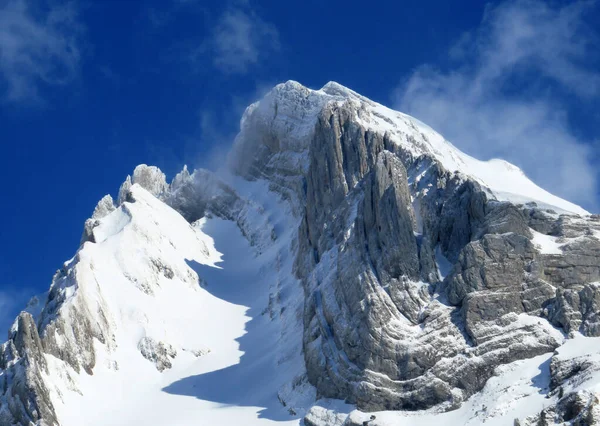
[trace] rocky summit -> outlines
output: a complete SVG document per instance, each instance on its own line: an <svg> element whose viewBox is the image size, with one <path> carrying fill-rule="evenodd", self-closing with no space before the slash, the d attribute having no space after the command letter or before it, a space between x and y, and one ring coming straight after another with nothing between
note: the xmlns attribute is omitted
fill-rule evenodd
<svg viewBox="0 0 600 426"><path fill-rule="evenodd" d="M246 425L281 424L314 426L343 425L591 425L600 423L600 217L540 189L516 167L502 160L479 161L463 153L419 120L387 108L333 82L315 91L291 80L272 89L264 98L246 109L226 166L217 171L183 169L169 184L160 169L140 164L126 179L115 198L105 196L85 223L80 248L56 273L48 292L33 299L15 321L0 349L0 425Z"/></svg>

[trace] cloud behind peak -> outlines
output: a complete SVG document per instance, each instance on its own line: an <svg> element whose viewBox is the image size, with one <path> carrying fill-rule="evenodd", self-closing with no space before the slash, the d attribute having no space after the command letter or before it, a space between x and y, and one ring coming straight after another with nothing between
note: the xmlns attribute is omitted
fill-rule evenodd
<svg viewBox="0 0 600 426"><path fill-rule="evenodd" d="M598 35L585 21L585 13L596 3L576 2L563 6L552 6L545 2L530 0L510 0L487 8L479 28L462 36L448 51L448 68L439 69L423 63L397 89L394 95L396 107L430 124L461 149L481 159L500 157L517 164L537 183L549 191L597 211L598 172L592 161L592 141L580 141L569 123L568 97L584 103L600 95L600 73L589 62L597 55Z"/></svg>
<svg viewBox="0 0 600 426"><path fill-rule="evenodd" d="M258 65L270 55L280 50L279 32L276 27L262 18L251 7L231 6L224 11L213 28L209 39L200 47L199 54L209 53L212 57L212 62L215 67L226 74L245 74Z"/></svg>

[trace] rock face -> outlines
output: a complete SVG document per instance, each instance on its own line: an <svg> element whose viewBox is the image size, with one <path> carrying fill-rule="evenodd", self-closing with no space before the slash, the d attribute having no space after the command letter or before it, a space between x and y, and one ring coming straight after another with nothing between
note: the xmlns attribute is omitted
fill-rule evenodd
<svg viewBox="0 0 600 426"><path fill-rule="evenodd" d="M342 399L364 410L418 410L438 406L445 410L457 408L469 397L480 391L499 366L555 351L565 340L557 328L571 335L600 336L600 219L534 185L516 168L498 159L484 164L462 154L438 134L411 117L387 109L333 82L315 92L292 81L275 87L264 99L246 109L229 164L237 178L227 180L209 171L183 169L169 185L159 168L142 165L122 184L116 204L109 195L102 199L85 225L80 252L57 273L39 318L22 312L0 352L0 424L59 425L45 377L48 355L65 364L64 377L95 372L98 343L110 353L119 343L114 323L115 309L102 299L103 290L81 271L80 263L89 264L89 246L102 242L139 216L135 206L154 205L144 194L148 193L170 206L191 224L204 217L216 217L235 222L257 253L269 248L278 235L261 206L242 194L244 189L235 180L265 181L273 197L284 200L295 223L293 247L294 274L302 281L304 296L302 343L307 376L320 397ZM592 424L599 421L598 397L593 391L577 388L585 374L600 368L595 358L576 359L557 356L551 362L551 385L557 403L519 424L543 425L556 421ZM193 283L197 279L183 260L171 260L162 253L178 245L174 236L159 241L163 250L142 250L146 275L128 267L125 259L117 259L125 279L150 298L167 282ZM184 347L149 336L137 337L132 345L159 371L167 370ZM305 417L306 425L354 424L352 418L315 406ZM134 241L145 247L159 227L158 223L133 227L143 238Z"/></svg>
<svg viewBox="0 0 600 426"><path fill-rule="evenodd" d="M23 311L16 320L9 336L9 340L0 347L0 369L5 371L0 377L0 424L6 425L19 424L26 425L30 422L44 426L59 425L49 393L43 379L44 373L48 373L48 368L44 354L44 349L35 322L30 314Z"/></svg>
<svg viewBox="0 0 600 426"><path fill-rule="evenodd" d="M552 351L561 344L550 324L597 336L597 281L600 262L597 219L552 211L533 202L525 205L497 197L493 185L457 166L436 146L438 136L411 118L387 110L332 82L317 93L290 82L275 88L269 96L247 110L233 156L239 174L249 179L268 179L283 196L291 198L300 215L296 272L303 280L306 292L304 346L309 378L322 396L344 399L366 410L399 409L423 409L442 403L451 408L482 388L496 366ZM536 243L535 234L557 246L558 254ZM277 165L290 163L300 156L304 159L282 173Z"/></svg>

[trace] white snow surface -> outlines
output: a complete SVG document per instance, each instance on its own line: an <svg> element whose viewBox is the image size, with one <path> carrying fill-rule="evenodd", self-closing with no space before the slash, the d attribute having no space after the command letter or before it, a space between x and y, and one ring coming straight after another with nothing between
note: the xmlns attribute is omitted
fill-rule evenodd
<svg viewBox="0 0 600 426"><path fill-rule="evenodd" d="M131 189L136 202L124 204L101 220L101 225L94 230L97 243L86 242L79 254L80 261L77 265L78 287L73 293L98 303L107 313L116 339L113 347L96 342L97 361L92 375L77 373L56 358L47 355L55 407L62 426L99 425L213 425L298 424L302 409L314 400L314 388L295 379L305 371L301 350L301 324L296 324L297 308L302 306L302 290L292 276L287 233L293 229L285 224L285 209L277 207L281 214L269 218L282 232L267 252L257 255L234 223L217 219L201 220L191 226L177 213L136 184ZM159 372L153 363L141 355L138 345L144 336L171 345L177 352L172 368ZM173 279L159 274L150 267L153 258L173 271ZM289 407L297 407L298 414L289 411ZM267 192L260 186L257 196ZM288 314L280 313L284 305ZM285 408L280 399L289 405Z"/></svg>
<svg viewBox="0 0 600 426"><path fill-rule="evenodd" d="M552 254L559 255L563 254L561 247L566 243L558 243L558 237L543 234L532 229L529 230L533 235L532 243L539 249L541 254Z"/></svg>
<svg viewBox="0 0 600 426"><path fill-rule="evenodd" d="M307 140L316 122L318 115L326 104L352 102L358 107L357 121L370 130L382 134L387 133L391 139L416 157L424 155L432 157L441 164L447 171L459 173L476 181L486 188L491 196L500 201L509 201L520 204L535 202L539 207L551 209L561 213L590 214L585 209L550 193L534 183L516 166L500 159L481 161L463 153L441 135L425 124L413 117L393 110L375 102L335 82L329 82L319 90L311 90L294 81L289 81L275 87L264 99L250 106L242 119L242 127L247 116L251 113L260 115L265 123L269 123L276 132L280 133L280 140L289 145L281 148L297 152L307 148L301 142Z"/></svg>

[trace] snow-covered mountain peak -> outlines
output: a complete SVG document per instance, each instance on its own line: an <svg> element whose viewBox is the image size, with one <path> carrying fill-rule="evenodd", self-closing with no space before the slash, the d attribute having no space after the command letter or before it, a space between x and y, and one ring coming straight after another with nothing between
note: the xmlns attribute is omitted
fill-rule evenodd
<svg viewBox="0 0 600 426"><path fill-rule="evenodd" d="M149 166L145 164L141 164L134 168L134 171L131 177L129 174L119 190L118 204L122 203L125 199L125 197L132 185L137 184L141 186L157 198L168 190L168 185L166 181L166 176L157 166Z"/></svg>
<svg viewBox="0 0 600 426"><path fill-rule="evenodd" d="M559 213L584 211L538 188L516 167L502 160L478 161L462 153L439 134L416 119L382 106L332 81L316 91L289 80L246 109L231 157L231 171L183 170L169 182L159 168L141 164L125 179L116 202L109 196L102 198L85 224L82 242L75 255L55 275L50 290L19 315L5 344L0 346L0 426L161 425L215 424L337 426L420 424L502 425L513 422L528 425L574 420L600 424L600 217Z"/></svg>
<svg viewBox="0 0 600 426"><path fill-rule="evenodd" d="M374 102L362 95L334 81L330 81L323 86L319 91L323 92L329 95L349 99L354 99L371 105L375 105L375 102Z"/></svg>
<svg viewBox="0 0 600 426"><path fill-rule="evenodd" d="M278 150L291 152L296 158L298 152L306 151L313 130L319 117L325 109L340 108L344 105L352 110L354 122L363 126L367 130L378 133L387 137L414 158L427 157L437 162L450 172L455 172L475 181L487 188L491 197L499 200L519 203L536 202L539 206L562 212L586 215L590 213L579 206L555 196L532 182L518 167L500 159L492 159L488 161L480 161L462 152L440 134L414 117L393 110L371 100L335 82L329 82L319 90L312 90L294 81L289 81L275 87L260 101L250 106L247 110L242 121L242 131L238 139L244 137L244 130L250 116L255 126L259 122L285 144ZM295 159L296 163L302 159Z"/></svg>

